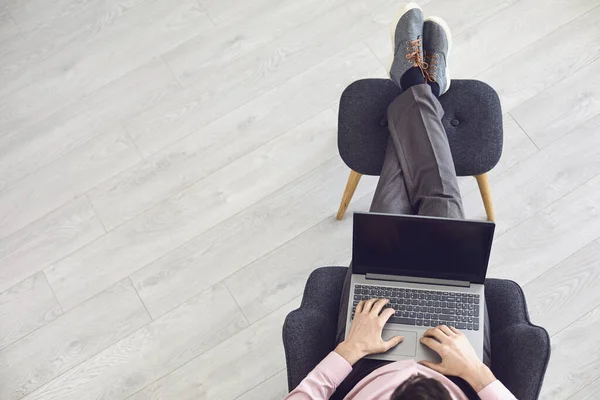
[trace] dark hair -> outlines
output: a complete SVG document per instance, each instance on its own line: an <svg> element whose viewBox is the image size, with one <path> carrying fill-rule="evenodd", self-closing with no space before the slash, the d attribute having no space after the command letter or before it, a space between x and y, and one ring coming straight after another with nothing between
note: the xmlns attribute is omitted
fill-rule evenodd
<svg viewBox="0 0 600 400"><path fill-rule="evenodd" d="M419 374L417 374L412 376L401 384L393 393L390 400L452 400L449 392L437 379L429 378Z"/></svg>

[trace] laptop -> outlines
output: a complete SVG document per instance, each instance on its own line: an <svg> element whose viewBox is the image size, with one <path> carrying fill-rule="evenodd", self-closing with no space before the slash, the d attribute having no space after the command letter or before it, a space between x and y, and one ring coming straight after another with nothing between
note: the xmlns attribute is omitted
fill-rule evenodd
<svg viewBox="0 0 600 400"><path fill-rule="evenodd" d="M484 331L484 285L495 227L493 222L419 216L370 213L354 213L353 228L353 274L351 279L349 304L346 325L346 336L349 331L355 308L359 301L374 298L390 298L389 306L397 311L384 327L383 334L384 341L396 335L405 336L402 343L385 353L372 355L367 358L395 361L406 359L440 361L440 357L433 351L421 344L419 340L429 328L443 324L457 328L466 335L480 359L483 359Z"/></svg>

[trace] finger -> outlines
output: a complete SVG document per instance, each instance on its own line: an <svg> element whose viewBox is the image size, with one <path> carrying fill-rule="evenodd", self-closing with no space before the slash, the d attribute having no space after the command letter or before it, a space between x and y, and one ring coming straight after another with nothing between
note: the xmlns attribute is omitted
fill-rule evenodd
<svg viewBox="0 0 600 400"><path fill-rule="evenodd" d="M389 303L389 299L378 299L374 304L371 310L371 314L373 314L376 316L378 316L381 312L384 306L388 303Z"/></svg>
<svg viewBox="0 0 600 400"><path fill-rule="evenodd" d="M455 327L451 326L452 327L449 327L451 331L455 334L461 334L461 332L457 329Z"/></svg>
<svg viewBox="0 0 600 400"><path fill-rule="evenodd" d="M355 314L357 313L361 313L363 309L364 304L364 300L361 300L357 305L356 307Z"/></svg>
<svg viewBox="0 0 600 400"><path fill-rule="evenodd" d="M373 298L368 300L363 304L362 314L363 313L369 313L371 310L373 306L373 304L379 299Z"/></svg>
<svg viewBox="0 0 600 400"><path fill-rule="evenodd" d="M387 351L396 346L402 342L404 338L403 336L397 336L390 338L388 341L384 342L385 350L383 351Z"/></svg>
<svg viewBox="0 0 600 400"><path fill-rule="evenodd" d="M431 328L424 333L425 338L426 337L432 337L434 338L441 343L446 341L448 340L448 336L437 327L435 328Z"/></svg>
<svg viewBox="0 0 600 400"><path fill-rule="evenodd" d="M391 308L387 308L380 314L379 318L383 321L381 322L386 323L389 319L391 317L395 314L395 310Z"/></svg>
<svg viewBox="0 0 600 400"><path fill-rule="evenodd" d="M452 336L454 335L453 331L447 326L445 325L441 325L437 327L439 328L438 329L444 333L444 334L448 336Z"/></svg>
<svg viewBox="0 0 600 400"><path fill-rule="evenodd" d="M441 364L437 363L430 362L430 361L423 360L418 363L433 370L441 373L444 374L444 369Z"/></svg>
<svg viewBox="0 0 600 400"><path fill-rule="evenodd" d="M437 353L439 354L440 350L441 350L442 346L440 343L435 340L428 337L422 337L420 340L421 343L433 350Z"/></svg>

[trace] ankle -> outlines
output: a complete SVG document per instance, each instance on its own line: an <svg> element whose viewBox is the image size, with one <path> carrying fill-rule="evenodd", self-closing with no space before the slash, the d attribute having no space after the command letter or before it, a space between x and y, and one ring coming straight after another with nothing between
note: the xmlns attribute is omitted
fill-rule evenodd
<svg viewBox="0 0 600 400"><path fill-rule="evenodd" d="M425 84L426 82L423 72L420 67L413 67L408 70L401 76L399 84L403 91L404 91L411 87L416 85Z"/></svg>

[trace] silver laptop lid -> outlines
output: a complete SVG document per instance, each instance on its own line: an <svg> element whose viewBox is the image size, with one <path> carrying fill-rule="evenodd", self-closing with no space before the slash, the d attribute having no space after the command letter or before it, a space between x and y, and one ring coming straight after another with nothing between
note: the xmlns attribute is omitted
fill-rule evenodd
<svg viewBox="0 0 600 400"><path fill-rule="evenodd" d="M483 221L463 220L421 216L366 213L355 213L353 233L353 272L357 274L382 275L460 281L483 284L486 275L495 227L493 222Z"/></svg>

